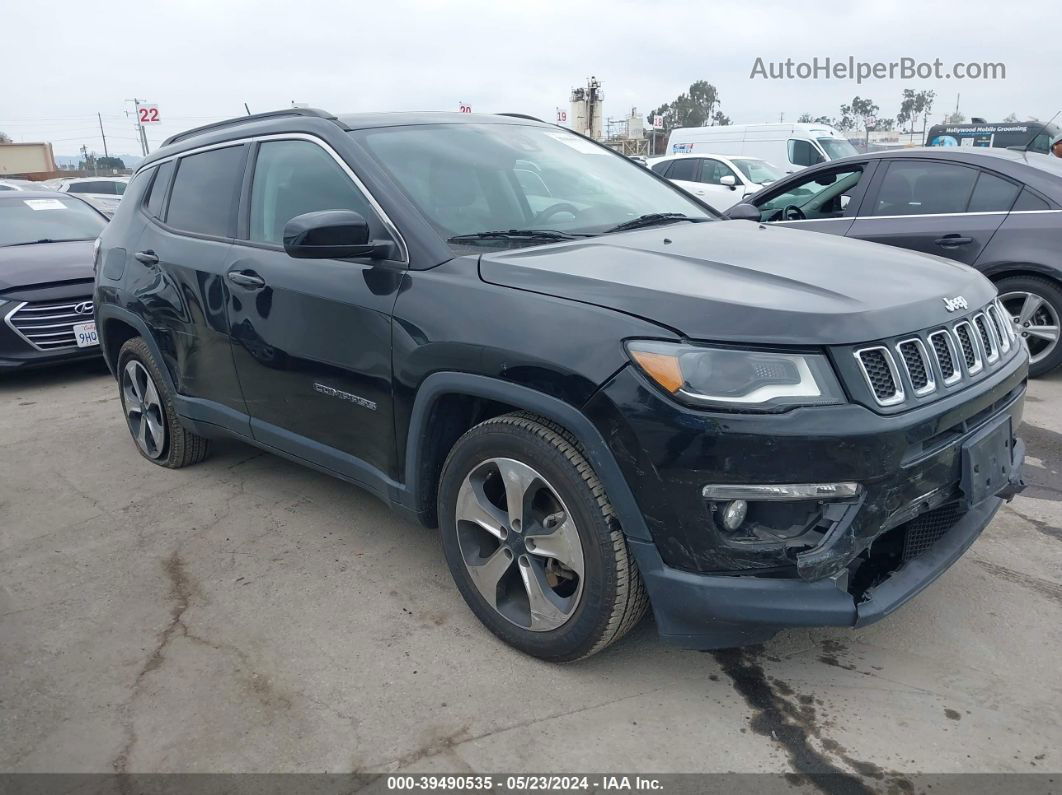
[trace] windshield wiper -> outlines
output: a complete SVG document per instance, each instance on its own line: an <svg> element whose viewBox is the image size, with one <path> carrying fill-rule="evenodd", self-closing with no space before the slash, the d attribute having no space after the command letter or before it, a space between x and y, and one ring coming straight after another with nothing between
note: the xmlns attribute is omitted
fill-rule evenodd
<svg viewBox="0 0 1062 795"><path fill-rule="evenodd" d="M679 221L688 221L698 223L709 219L690 217L682 213L672 212L665 213L649 213L621 223L606 230L605 233L624 231Z"/></svg>
<svg viewBox="0 0 1062 795"><path fill-rule="evenodd" d="M541 229L511 229L509 230L499 230L455 235L447 240L451 243L460 243L468 241L498 239L531 239L554 240L577 240L581 235L567 233L555 230Z"/></svg>
<svg viewBox="0 0 1062 795"><path fill-rule="evenodd" d="M37 240L6 244L2 247L9 247L29 245L42 244L69 242L75 242L83 240L87 240L91 238L61 239L55 239L43 238Z"/></svg>

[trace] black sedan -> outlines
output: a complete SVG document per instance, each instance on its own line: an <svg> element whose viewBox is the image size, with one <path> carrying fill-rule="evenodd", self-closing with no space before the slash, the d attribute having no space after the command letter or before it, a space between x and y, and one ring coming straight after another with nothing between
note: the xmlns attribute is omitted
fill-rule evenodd
<svg viewBox="0 0 1062 795"><path fill-rule="evenodd" d="M0 372L37 365L98 356L100 351L94 320L92 300L94 241L106 225L107 218L81 199L49 191L13 191L0 194Z"/></svg>
<svg viewBox="0 0 1062 795"><path fill-rule="evenodd" d="M1031 356L1031 375L1042 375L1062 363L1062 346L1059 341L1062 312L1062 160L1048 156L1001 149L937 148L884 151L832 161L801 171L762 190L725 213L729 218L754 220L867 240L938 255L978 268L997 284L1001 299L1028 344ZM889 273L875 275L887 280Z"/></svg>

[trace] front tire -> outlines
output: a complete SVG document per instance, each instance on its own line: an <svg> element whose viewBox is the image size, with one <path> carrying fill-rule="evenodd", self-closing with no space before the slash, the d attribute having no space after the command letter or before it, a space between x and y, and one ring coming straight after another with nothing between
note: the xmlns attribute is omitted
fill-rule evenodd
<svg viewBox="0 0 1062 795"><path fill-rule="evenodd" d="M997 284L1000 301L1013 320L1016 332L1026 340L1030 353L1030 377L1038 377L1046 374L1062 363L1062 343L1060 339L1060 319L1062 315L1062 287L1056 281L1034 276L1012 276L1001 279Z"/></svg>
<svg viewBox="0 0 1062 795"><path fill-rule="evenodd" d="M118 374L120 395L127 424L138 452L152 463L169 468L180 468L203 461L208 452L208 440L184 428L179 422L173 403L173 397L149 348L142 338L134 337L123 344L118 357Z"/></svg>
<svg viewBox="0 0 1062 795"><path fill-rule="evenodd" d="M452 448L441 473L438 506L444 551L453 578L470 609L496 636L523 652L549 661L568 662L592 655L624 636L644 614L648 602L644 586L601 483L570 435L560 427L529 414L517 413L490 419L467 432Z"/></svg>

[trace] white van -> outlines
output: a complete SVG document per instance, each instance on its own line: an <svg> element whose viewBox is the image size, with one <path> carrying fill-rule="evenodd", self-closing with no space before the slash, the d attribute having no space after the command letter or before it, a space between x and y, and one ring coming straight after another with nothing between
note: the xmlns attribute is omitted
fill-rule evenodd
<svg viewBox="0 0 1062 795"><path fill-rule="evenodd" d="M766 123L754 124L677 128L671 131L668 141L668 154L707 153L755 157L777 165L786 173L792 173L808 166L856 154L856 150L842 134L829 126L810 123Z"/></svg>

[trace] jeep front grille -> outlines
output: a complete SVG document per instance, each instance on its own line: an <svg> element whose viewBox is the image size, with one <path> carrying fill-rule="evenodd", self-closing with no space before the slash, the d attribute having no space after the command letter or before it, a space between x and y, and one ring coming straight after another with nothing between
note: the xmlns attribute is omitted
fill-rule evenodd
<svg viewBox="0 0 1062 795"><path fill-rule="evenodd" d="M60 302L22 303L6 316L6 322L16 333L37 350L50 351L77 347L73 326L77 324L93 321L92 304L90 299L87 295L84 299L68 300ZM75 311L75 307L82 308L82 312Z"/></svg>
<svg viewBox="0 0 1062 795"><path fill-rule="evenodd" d="M878 403L884 406L892 405L904 401L904 394L896 367L892 355L888 349L880 346L859 350L856 355L863 373L871 387Z"/></svg>
<svg viewBox="0 0 1062 795"><path fill-rule="evenodd" d="M903 362L915 394L920 395L927 394L935 390L936 386L931 364L922 341L916 337L900 342L897 346L897 350Z"/></svg>
<svg viewBox="0 0 1062 795"><path fill-rule="evenodd" d="M863 378L877 404L884 407L895 406L913 398L924 398L951 387L960 388L967 381L994 368L1016 351L1020 346L1009 317L996 300L962 319L901 338L868 345L854 351Z"/></svg>

